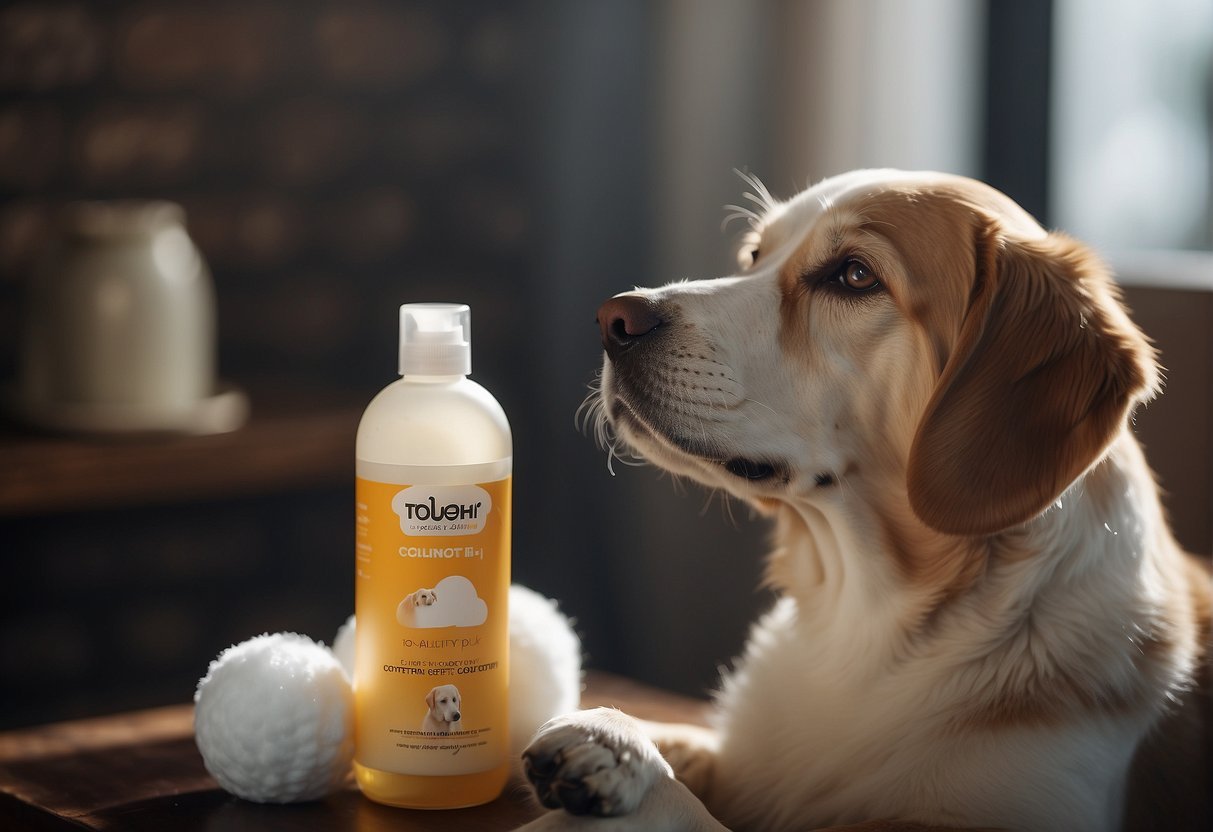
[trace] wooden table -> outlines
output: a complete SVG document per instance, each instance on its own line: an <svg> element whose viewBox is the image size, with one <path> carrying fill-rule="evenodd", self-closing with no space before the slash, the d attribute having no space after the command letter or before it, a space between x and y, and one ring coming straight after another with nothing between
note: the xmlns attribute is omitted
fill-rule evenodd
<svg viewBox="0 0 1213 832"><path fill-rule="evenodd" d="M223 792L206 772L192 736L193 706L181 705L127 714L57 724L0 734L0 830L149 830L174 832L235 830L239 832L305 830L380 832L509 830L538 814L515 783L496 802L471 809L434 812L396 809L375 804L363 798L354 786L323 801L285 806L253 804ZM613 705L644 719L704 723L708 704L648 687L616 676L594 672L588 675L583 706Z"/></svg>

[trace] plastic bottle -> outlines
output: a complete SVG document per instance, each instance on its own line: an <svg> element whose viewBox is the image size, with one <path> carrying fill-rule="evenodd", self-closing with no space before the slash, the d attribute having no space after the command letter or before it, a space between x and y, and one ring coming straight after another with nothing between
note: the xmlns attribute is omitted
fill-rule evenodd
<svg viewBox="0 0 1213 832"><path fill-rule="evenodd" d="M379 803L416 808L455 808L489 802L500 794L508 775L508 595L510 568L512 439L505 413L490 393L470 379L470 310L465 304L406 304L400 307L400 379L386 387L367 405L358 430L356 446L356 564L355 775L364 794Z"/></svg>

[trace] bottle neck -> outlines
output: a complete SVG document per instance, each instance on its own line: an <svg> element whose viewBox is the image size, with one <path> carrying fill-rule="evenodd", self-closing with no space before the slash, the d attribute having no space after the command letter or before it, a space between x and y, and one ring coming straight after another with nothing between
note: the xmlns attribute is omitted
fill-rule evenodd
<svg viewBox="0 0 1213 832"><path fill-rule="evenodd" d="M401 374L401 380L409 383L430 384L436 385L445 384L452 384L467 378L467 376L462 374L430 375L414 374Z"/></svg>

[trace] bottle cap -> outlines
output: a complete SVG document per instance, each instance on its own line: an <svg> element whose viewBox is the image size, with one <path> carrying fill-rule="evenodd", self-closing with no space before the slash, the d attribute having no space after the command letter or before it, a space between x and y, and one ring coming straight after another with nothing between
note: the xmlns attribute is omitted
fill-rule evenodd
<svg viewBox="0 0 1213 832"><path fill-rule="evenodd" d="M465 304L433 303L411 303L400 306L399 369L400 375L467 375L471 370L470 351L470 308Z"/></svg>

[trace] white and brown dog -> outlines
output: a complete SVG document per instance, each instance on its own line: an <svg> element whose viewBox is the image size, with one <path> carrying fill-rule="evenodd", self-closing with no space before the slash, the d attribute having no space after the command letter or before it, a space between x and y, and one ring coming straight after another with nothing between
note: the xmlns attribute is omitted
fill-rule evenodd
<svg viewBox="0 0 1213 832"><path fill-rule="evenodd" d="M433 589L425 588L420 588L411 593L404 598L402 604L413 607L433 606L437 601L437 595Z"/></svg>
<svg viewBox="0 0 1213 832"><path fill-rule="evenodd" d="M1208 829L1210 821L1209 643L1210 575L1175 543L1128 417L1160 384L1153 348L1127 316L1108 271L1079 242L1044 230L1006 195L970 179L932 173L861 171L826 180L787 202L775 202L755 179L757 214L736 275L625 293L604 303L598 314L606 357L598 405L616 438L661 467L745 499L773 517L775 533L767 577L782 597L754 627L748 646L718 695L717 730L642 723L613 711L583 711L546 724L523 756L540 800L554 809L527 828L641 830L887 830L985 828L1020 830Z"/></svg>
<svg viewBox="0 0 1213 832"><path fill-rule="evenodd" d="M449 734L462 731L461 694L456 685L444 684L433 688L427 693L425 700L427 711L421 725L421 731L434 734Z"/></svg>

